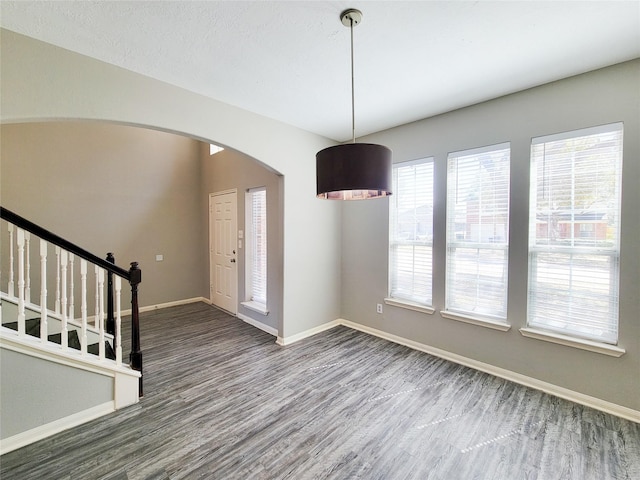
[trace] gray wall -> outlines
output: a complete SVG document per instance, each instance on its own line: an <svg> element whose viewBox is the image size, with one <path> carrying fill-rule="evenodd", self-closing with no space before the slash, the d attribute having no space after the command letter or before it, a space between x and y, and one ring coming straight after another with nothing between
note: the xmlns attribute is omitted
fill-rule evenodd
<svg viewBox="0 0 640 480"><path fill-rule="evenodd" d="M209 298L208 237L208 194L233 188L238 188L238 228L244 230L244 193L247 188L267 186L268 218L268 317L242 307L238 311L278 330L282 300L282 178L258 162L232 149L227 149L214 156L209 156L209 144L172 134L147 129L96 122L44 122L0 125L2 162L1 193L2 205L99 256L114 251L118 265L128 269L128 261L138 261L143 271L143 282L140 287L140 306L151 305L196 297ZM37 302L40 289L38 271L39 243L31 241L32 299ZM55 273L50 262L48 271L48 306L53 309ZM8 248L2 248L2 290L7 291ZM244 300L244 255L239 255L239 302ZM76 312L79 316L79 265L76 261ZM123 308L129 308L130 296L125 284L123 294ZM93 279L90 272L88 284L88 299L93 300ZM6 222L2 221L2 242L6 245ZM165 256L162 262L155 261L156 253ZM52 263L55 253L50 247L49 258Z"/></svg>
<svg viewBox="0 0 640 480"><path fill-rule="evenodd" d="M340 206L334 202L322 202L315 199L315 153L333 143L325 138L276 121L129 71L2 29L0 119L1 123L11 123L66 119L105 120L117 123L149 127L231 147L261 161L283 175L284 181L282 200L282 227L284 243L282 273L283 284L281 337L289 337L321 325L340 316Z"/></svg>
<svg viewBox="0 0 640 480"><path fill-rule="evenodd" d="M53 232L100 256L113 251L118 265L128 269L130 261L138 261L144 273L140 288L140 306L151 305L194 297L203 295L201 244L208 231L200 216L200 142L172 134L134 127L93 122L52 122L1 125L2 154L1 199L2 205ZM38 243L32 242L32 269L38 270ZM130 308L129 285L123 285L123 308ZM34 274L33 296L36 300L39 295L38 276ZM55 291L51 277L48 286L50 305ZM2 269L2 288L6 290L6 269ZM155 261L156 253L165 257L160 263ZM79 274L76 273L76 285L79 290ZM90 277L90 299L93 281ZM1 241L6 242L5 229ZM79 313L79 299L75 309Z"/></svg>
<svg viewBox="0 0 640 480"><path fill-rule="evenodd" d="M437 196L435 249L441 253L435 263L435 305L442 308L444 279L444 160L448 151L511 140L514 168L511 234L509 320L516 327L523 325L526 296L526 231L523 218L527 213L527 195L517 194L528 189L528 170L521 165L528 160L530 137L589 125L624 120L626 131L623 213L621 343L628 353L618 360L520 337L516 328L504 334L431 316L386 307L383 316L375 315L375 306L387 293L386 271L388 210L386 200L341 205L314 199L314 153L332 143L326 139L151 79L2 29L0 120L4 123L54 119L91 119L143 125L222 143L263 161L284 175L283 204L283 275L282 336L289 337L341 316L409 338L640 410L637 377L640 365L638 349L638 256L637 239L640 235L638 177L638 90L640 83L637 62L553 84L382 133L364 140L383 142L394 148L396 162L428 155L436 155ZM343 214L342 231L338 225Z"/></svg>
<svg viewBox="0 0 640 480"><path fill-rule="evenodd" d="M438 313L427 315L386 305L382 315L376 314L375 306L387 295L388 201L346 202L343 207L342 268L342 313L344 318L371 327L627 407L640 411L640 188L640 59L522 92L376 134L360 140L388 145L393 151L395 162L430 156L435 156L434 254L434 307L438 310L444 308L445 266L445 234L446 158L448 152L511 141L511 192L508 321L514 327L506 333L442 318ZM517 329L525 326L527 294L529 157L532 137L620 121L624 121L624 146L620 304L620 345L627 353L617 358L523 337Z"/></svg>
<svg viewBox="0 0 640 480"><path fill-rule="evenodd" d="M114 400L114 378L55 363L2 348L0 352L0 362L2 366L2 374L0 378L0 438L6 438Z"/></svg>
<svg viewBox="0 0 640 480"><path fill-rule="evenodd" d="M267 277L267 307L270 313L265 316L239 305L238 312L255 320L276 329L280 326L282 294L282 261L283 257L282 246L282 196L283 178L253 159L238 152L228 149L211 156L208 144L204 144L201 153L202 188L201 203L202 213L202 222L206 225L209 221L208 208L209 194L237 188L237 229L246 232L245 219L245 194L247 189L258 187L266 187L267 199ZM238 302L245 302L245 258L246 254L245 241L243 239L243 247L239 249L238 262ZM209 282L208 269L205 273L205 283ZM208 258L207 244L205 245L204 258ZM209 297L208 291L204 296Z"/></svg>

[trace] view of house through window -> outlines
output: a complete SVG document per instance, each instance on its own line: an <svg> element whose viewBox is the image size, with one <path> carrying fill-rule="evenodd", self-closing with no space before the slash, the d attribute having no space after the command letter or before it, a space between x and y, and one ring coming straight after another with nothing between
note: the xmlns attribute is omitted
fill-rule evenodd
<svg viewBox="0 0 640 480"><path fill-rule="evenodd" d="M623 128L621 123L533 139L531 153L528 325L569 335L610 343L617 343L621 184Z"/></svg>
<svg viewBox="0 0 640 480"><path fill-rule="evenodd" d="M249 189L246 195L246 250L247 254L246 265L246 300L266 310L267 300L267 243L266 202L266 188Z"/></svg>
<svg viewBox="0 0 640 480"><path fill-rule="evenodd" d="M390 294L391 298L409 301L431 306L432 302L432 251L433 229L433 158L394 164L393 172L393 194L390 198Z"/></svg>
<svg viewBox="0 0 640 480"><path fill-rule="evenodd" d="M447 172L447 218L446 311L454 312L506 322L507 306L507 287L509 222L510 145L506 143L477 149L457 152L449 154Z"/></svg>

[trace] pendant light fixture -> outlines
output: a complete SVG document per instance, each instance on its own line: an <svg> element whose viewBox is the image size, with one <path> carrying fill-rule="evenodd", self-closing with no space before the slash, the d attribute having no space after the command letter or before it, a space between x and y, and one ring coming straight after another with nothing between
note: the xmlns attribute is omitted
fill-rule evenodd
<svg viewBox="0 0 640 480"><path fill-rule="evenodd" d="M340 17L342 24L350 28L351 36L351 86L352 126L352 143L333 146L319 151L316 155L317 197L324 199L351 200L377 198L391 195L391 176L392 170L391 149L381 145L355 142L355 113L353 28L362 21L362 13L357 9L348 9L341 13Z"/></svg>

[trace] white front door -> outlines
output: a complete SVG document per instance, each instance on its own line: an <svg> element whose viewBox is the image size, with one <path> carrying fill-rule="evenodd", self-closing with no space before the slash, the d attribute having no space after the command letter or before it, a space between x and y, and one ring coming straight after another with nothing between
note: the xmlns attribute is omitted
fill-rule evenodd
<svg viewBox="0 0 640 480"><path fill-rule="evenodd" d="M210 274L210 287L211 303L235 315L237 311L237 211L237 194L236 190L210 194L209 199L209 224Z"/></svg>

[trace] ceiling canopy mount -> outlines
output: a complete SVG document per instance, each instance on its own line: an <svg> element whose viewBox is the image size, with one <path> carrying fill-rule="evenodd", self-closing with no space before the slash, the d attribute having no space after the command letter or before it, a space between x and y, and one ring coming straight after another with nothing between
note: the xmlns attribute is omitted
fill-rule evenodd
<svg viewBox="0 0 640 480"><path fill-rule="evenodd" d="M340 16L342 24L347 27L355 26L359 24L362 20L362 11L355 9L348 9L343 11Z"/></svg>

